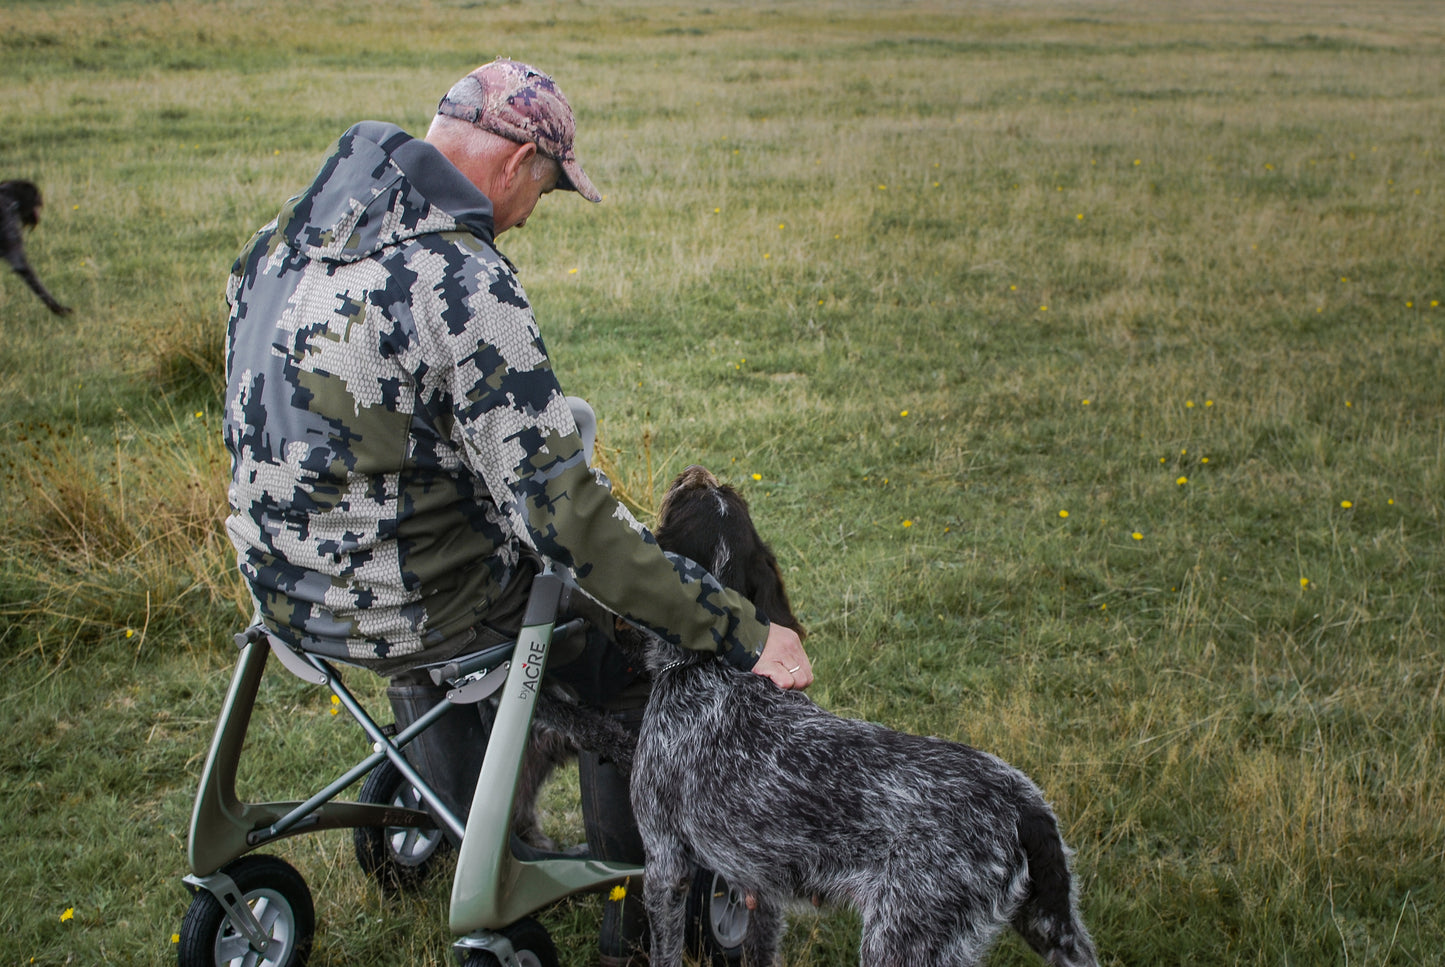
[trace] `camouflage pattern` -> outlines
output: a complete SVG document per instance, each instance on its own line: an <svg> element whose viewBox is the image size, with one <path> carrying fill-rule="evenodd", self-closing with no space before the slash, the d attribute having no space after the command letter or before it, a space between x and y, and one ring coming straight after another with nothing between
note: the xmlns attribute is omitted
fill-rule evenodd
<svg viewBox="0 0 1445 967"><path fill-rule="evenodd" d="M750 666L766 637L766 618L690 560L663 554L649 533L616 501L604 477L588 468L577 429L514 268L494 247L490 203L438 151L391 125L363 121L339 138L311 187L295 198L243 249L230 278L224 437L234 463L227 528L265 626L294 646L354 661L391 663L462 635L486 618L517 572L525 546L572 572L581 588L617 613L686 648L716 652L742 668Z"/></svg>

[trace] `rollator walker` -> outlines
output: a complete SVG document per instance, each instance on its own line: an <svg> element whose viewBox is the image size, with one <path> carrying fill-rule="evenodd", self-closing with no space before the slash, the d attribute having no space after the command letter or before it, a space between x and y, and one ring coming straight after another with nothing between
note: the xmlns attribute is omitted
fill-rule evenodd
<svg viewBox="0 0 1445 967"><path fill-rule="evenodd" d="M293 649L256 626L235 637L241 652L205 764L193 812L188 853L191 874L182 878L193 896L179 935L179 967L303 967L316 930L312 896L301 874L282 858L251 852L283 838L320 830L354 828L359 862L367 873L393 885L418 879L448 833L459 845L448 915L457 961L465 967L558 967L557 952L546 930L532 915L574 893L604 890L642 876L642 868L580 855L544 852L528 846L511 833L515 793L551 642L580 626L582 618L560 621L569 588L559 575L546 570L535 577L518 639L426 668L435 683L449 687L443 700L402 729L379 725L348 689L330 659ZM373 751L306 801L242 803L235 792L239 760L267 660L272 653L291 674L330 691L370 738ZM452 710L494 698L498 705L465 825L405 756L405 747ZM709 963L739 963L748 914L743 897L713 874L702 872L691 889L689 935L695 952ZM337 796L366 777L355 801L337 801Z"/></svg>

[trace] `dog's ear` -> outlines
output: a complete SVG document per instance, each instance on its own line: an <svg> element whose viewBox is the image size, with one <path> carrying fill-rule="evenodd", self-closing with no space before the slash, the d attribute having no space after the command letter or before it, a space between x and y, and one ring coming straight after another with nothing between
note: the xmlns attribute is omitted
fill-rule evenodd
<svg viewBox="0 0 1445 967"><path fill-rule="evenodd" d="M806 638L807 633L792 611L781 572L774 555L769 547L759 540L753 553L748 554L744 564L745 572L744 576L745 596L774 623L790 628L798 634L800 639Z"/></svg>

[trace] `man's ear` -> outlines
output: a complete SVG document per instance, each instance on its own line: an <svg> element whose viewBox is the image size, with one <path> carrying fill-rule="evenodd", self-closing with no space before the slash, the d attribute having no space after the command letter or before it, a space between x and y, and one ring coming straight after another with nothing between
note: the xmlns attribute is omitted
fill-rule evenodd
<svg viewBox="0 0 1445 967"><path fill-rule="evenodd" d="M528 142L516 146L514 150L507 156L502 169L504 181L504 187L508 189L512 188L518 175L523 169L523 165L528 165L537 153L537 148L534 143Z"/></svg>

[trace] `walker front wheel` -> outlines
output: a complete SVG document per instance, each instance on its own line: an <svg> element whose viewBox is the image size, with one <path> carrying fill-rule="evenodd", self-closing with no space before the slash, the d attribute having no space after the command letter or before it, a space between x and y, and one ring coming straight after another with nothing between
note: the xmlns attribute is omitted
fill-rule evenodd
<svg viewBox="0 0 1445 967"><path fill-rule="evenodd" d="M213 894L203 889L197 892L182 923L177 954L179 967L303 967L309 955L315 929L315 916L311 895L301 875L285 861L269 855L253 855L240 858L221 869L235 884L241 901L251 912L267 941L263 956L227 916L226 910Z"/></svg>
<svg viewBox="0 0 1445 967"><path fill-rule="evenodd" d="M497 932L509 941L512 946L517 960L522 967L559 967L558 956L554 945L546 929L534 919L525 918ZM500 967L500 962L496 956L486 951L472 950L466 954L462 967Z"/></svg>

